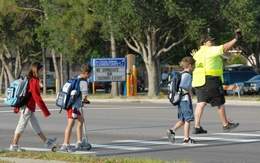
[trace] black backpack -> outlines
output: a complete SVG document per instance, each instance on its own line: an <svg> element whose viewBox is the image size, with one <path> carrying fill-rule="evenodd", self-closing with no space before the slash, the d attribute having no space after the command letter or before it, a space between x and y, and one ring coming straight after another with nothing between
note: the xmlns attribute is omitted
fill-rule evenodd
<svg viewBox="0 0 260 163"><path fill-rule="evenodd" d="M189 73L187 72L176 72L176 71L172 73L171 81L168 84L168 98L171 104L175 105L173 106L179 105L180 101L181 101L181 97L184 95L183 92L182 88L179 87L181 80L182 74L185 73Z"/></svg>

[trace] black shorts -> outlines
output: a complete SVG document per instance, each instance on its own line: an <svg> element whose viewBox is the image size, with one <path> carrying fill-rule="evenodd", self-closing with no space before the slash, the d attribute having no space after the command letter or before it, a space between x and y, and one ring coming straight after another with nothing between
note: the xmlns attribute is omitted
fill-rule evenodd
<svg viewBox="0 0 260 163"><path fill-rule="evenodd" d="M198 87L195 88L195 92L197 96L198 102L205 102L211 104L211 106L220 106L224 104L225 102L224 92L221 79L220 77L208 76L206 76L206 82L204 86Z"/></svg>

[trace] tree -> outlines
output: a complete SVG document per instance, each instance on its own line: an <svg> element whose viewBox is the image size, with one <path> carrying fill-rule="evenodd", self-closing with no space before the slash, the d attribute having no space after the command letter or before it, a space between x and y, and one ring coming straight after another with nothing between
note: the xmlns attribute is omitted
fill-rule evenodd
<svg viewBox="0 0 260 163"><path fill-rule="evenodd" d="M196 3L184 2L178 2L170 0L154 0L150 1L146 0L138 0L130 1L124 0L118 12L120 23L121 32L124 32L124 39L129 48L138 54L142 56L148 73L148 96L155 96L159 94L160 64L160 59L172 49L182 43L188 37L192 39L197 37L201 27L205 24L203 19L196 17L198 15L193 10L192 5Z"/></svg>
<svg viewBox="0 0 260 163"><path fill-rule="evenodd" d="M88 1L84 0L76 1L70 0L48 1L42 0L41 4L44 11L44 15L41 26L37 30L38 34L38 38L41 43L43 47L50 49L53 60L55 70L56 82L56 94L60 90L60 86L62 82L60 79L62 76L63 68L61 63L59 67L56 60L57 56L60 56L60 61L64 60L72 64L73 59L77 62L75 63L86 62L83 56L84 56L90 53L92 48L90 45L90 39L87 35L91 35L90 31L95 27L94 19L91 15L87 9L88 7ZM83 58L83 61L79 60Z"/></svg>
<svg viewBox="0 0 260 163"><path fill-rule="evenodd" d="M228 26L232 28L232 29L239 28L242 30L243 35L243 39L240 43L239 47L241 48L243 52L242 54L247 57L249 61L251 61L255 67L258 72L260 72L260 30L259 32L260 26L260 1L256 0L229 0L226 6L226 8L222 13L224 17L227 21ZM256 61L254 64L250 58L250 56L254 56Z"/></svg>
<svg viewBox="0 0 260 163"><path fill-rule="evenodd" d="M0 81L3 81L3 76L7 87L9 82L20 76L23 67L28 61L37 59L37 49L38 43L33 41L35 36L34 29L39 25L38 21L39 11L35 10L34 7L38 8L38 3L35 1L33 2L29 0L20 2L22 1L17 2L13 0L7 1L1 0L0 3L1 10L0 11L0 56L1 62L3 67L1 73L5 73L0 75L2 77Z"/></svg>

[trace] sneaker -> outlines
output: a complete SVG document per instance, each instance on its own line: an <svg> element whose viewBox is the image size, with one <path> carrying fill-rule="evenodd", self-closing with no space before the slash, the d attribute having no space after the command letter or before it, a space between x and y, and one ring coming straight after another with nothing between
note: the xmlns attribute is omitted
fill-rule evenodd
<svg viewBox="0 0 260 163"><path fill-rule="evenodd" d="M172 129L170 129L166 131L168 132L166 133L169 141L172 143L175 143L175 131L174 133Z"/></svg>
<svg viewBox="0 0 260 163"><path fill-rule="evenodd" d="M194 144L195 142L195 140L190 138L186 139L184 139L183 142L183 144Z"/></svg>
<svg viewBox="0 0 260 163"><path fill-rule="evenodd" d="M9 148L9 151L15 152L19 152L26 151L19 146L20 145L15 145L11 144Z"/></svg>
<svg viewBox="0 0 260 163"><path fill-rule="evenodd" d="M77 142L75 145L75 149L78 150L82 149L83 145L82 142Z"/></svg>
<svg viewBox="0 0 260 163"><path fill-rule="evenodd" d="M202 127L198 128L194 127L193 132L191 133L196 134L206 134L207 132L207 130L204 130Z"/></svg>
<svg viewBox="0 0 260 163"><path fill-rule="evenodd" d="M235 123L227 122L229 123L225 126L223 126L223 130L226 131L232 131L230 130L234 129L239 126L239 123Z"/></svg>
<svg viewBox="0 0 260 163"><path fill-rule="evenodd" d="M69 145L63 144L63 146L62 144L59 150L59 151L64 152L74 152L75 150Z"/></svg>
<svg viewBox="0 0 260 163"><path fill-rule="evenodd" d="M52 148L54 146L57 139L58 138L48 138L45 143L45 145L44 143L45 148Z"/></svg>

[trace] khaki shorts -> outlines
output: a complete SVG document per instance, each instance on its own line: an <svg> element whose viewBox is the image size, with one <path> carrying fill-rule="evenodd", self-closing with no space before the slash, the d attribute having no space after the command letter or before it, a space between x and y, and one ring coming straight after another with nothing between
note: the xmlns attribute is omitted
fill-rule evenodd
<svg viewBox="0 0 260 163"><path fill-rule="evenodd" d="M39 123L35 116L34 112L32 112L27 108L24 109L26 110L21 110L21 113L20 118L17 125L15 132L15 134L19 134L23 133L26 128L26 127L28 123L29 121L30 123L30 124L34 132L37 134L41 133L41 129L39 125Z"/></svg>

